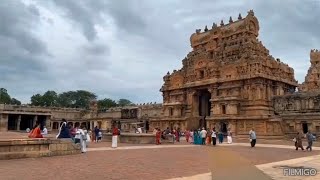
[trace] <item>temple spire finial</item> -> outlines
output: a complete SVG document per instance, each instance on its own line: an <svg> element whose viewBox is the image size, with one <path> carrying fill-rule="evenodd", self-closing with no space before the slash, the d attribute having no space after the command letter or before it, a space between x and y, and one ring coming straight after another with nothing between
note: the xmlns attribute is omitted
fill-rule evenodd
<svg viewBox="0 0 320 180"><path fill-rule="evenodd" d="M248 15L250 15L254 16L254 11L253 10L249 10L248 13Z"/></svg>
<svg viewBox="0 0 320 180"><path fill-rule="evenodd" d="M206 24L204 31L207 32L208 30L208 29Z"/></svg>
<svg viewBox="0 0 320 180"><path fill-rule="evenodd" d="M213 29L217 27L217 24L215 23L213 23L212 28Z"/></svg>
<svg viewBox="0 0 320 180"><path fill-rule="evenodd" d="M223 20L222 19L220 25L223 26L224 24Z"/></svg>
<svg viewBox="0 0 320 180"><path fill-rule="evenodd" d="M234 22L233 21L231 16L230 15L229 22L230 23Z"/></svg>

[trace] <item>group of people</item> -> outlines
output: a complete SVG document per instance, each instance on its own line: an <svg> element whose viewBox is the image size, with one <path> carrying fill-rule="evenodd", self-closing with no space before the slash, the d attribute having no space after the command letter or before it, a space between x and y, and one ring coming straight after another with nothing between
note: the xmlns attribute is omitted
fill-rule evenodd
<svg viewBox="0 0 320 180"><path fill-rule="evenodd" d="M216 145L217 141L217 139L220 144L223 143L224 138L224 134L221 131L219 132L218 133L214 127L211 131L210 129L205 130L205 128L202 128L202 130L198 129L199 130L190 130L192 131L187 130L185 133L185 135L186 141L192 144L205 145L210 145L208 144ZM232 142L232 134L230 130L228 130L227 135L227 141L230 145Z"/></svg>
<svg viewBox="0 0 320 180"><path fill-rule="evenodd" d="M62 122L57 135L56 136L57 139L72 139L75 144L80 144L81 150L82 153L86 153L88 144L90 141L95 142L100 142L102 139L102 133L100 129L96 126L94 129L94 132L91 132L91 130L87 130L85 126L83 125L75 124L75 128L74 126L73 128L71 124L68 125L66 120L62 118ZM44 126L42 130L41 130L39 121L38 123L37 121L35 125L30 131L28 137L31 138L43 138L45 134L46 136L48 133L48 129Z"/></svg>
<svg viewBox="0 0 320 180"><path fill-rule="evenodd" d="M182 135L184 135L188 143L202 145L211 144L216 145L216 143L217 139L219 143L223 143L224 135L222 132L217 132L214 127L211 131L210 129L205 130L205 128L200 129L196 130L190 130L192 131L186 130L185 132L181 132L180 128L176 129L170 129L168 126L167 129L163 131L160 130L160 128L155 128L153 133L156 135L156 143L157 145L161 144L161 140L164 140L169 138L169 134L172 138L173 136L173 141L178 142L180 142L180 139ZM232 142L232 134L230 130L227 133L227 141L230 145Z"/></svg>
<svg viewBox="0 0 320 180"><path fill-rule="evenodd" d="M298 132L297 133L294 139L293 140L295 144L296 149L297 151L300 147L304 152L304 148L302 144L303 135ZM312 151L313 140L314 142L316 139L316 137L309 131L308 131L305 136L306 136L307 141L308 143L308 147L307 145L306 150Z"/></svg>
<svg viewBox="0 0 320 180"><path fill-rule="evenodd" d="M30 130L27 129L28 134L29 133L28 137L31 138L43 138L43 136L48 134L48 131L46 127L44 125L42 130L41 131L40 125L41 124L37 121L35 125L32 130L28 129Z"/></svg>
<svg viewBox="0 0 320 180"><path fill-rule="evenodd" d="M155 128L153 134L157 135L156 136L156 143L157 145L161 144L161 140L164 140L170 138L168 137L172 137L173 142L180 142L180 138L182 134L182 133L180 129L181 128L175 129L170 129L168 126L167 129L163 131L160 130L160 128Z"/></svg>

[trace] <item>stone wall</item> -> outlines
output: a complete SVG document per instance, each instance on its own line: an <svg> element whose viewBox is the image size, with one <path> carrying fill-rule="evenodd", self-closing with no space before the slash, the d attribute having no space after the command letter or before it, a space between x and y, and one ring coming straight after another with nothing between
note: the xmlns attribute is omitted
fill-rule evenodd
<svg viewBox="0 0 320 180"><path fill-rule="evenodd" d="M279 115L282 119L284 130L286 134L290 134L298 132L302 132L307 133L303 131L309 130L314 133L319 134L320 132L320 111L319 113L320 105L320 92L314 92L302 92L284 96L277 96L273 98L273 104L275 113Z"/></svg>
<svg viewBox="0 0 320 180"><path fill-rule="evenodd" d="M70 140L42 139L23 139L19 140L0 140L0 160L10 159L29 158L43 157L64 155L77 154L81 153L80 148L80 146L74 144Z"/></svg>

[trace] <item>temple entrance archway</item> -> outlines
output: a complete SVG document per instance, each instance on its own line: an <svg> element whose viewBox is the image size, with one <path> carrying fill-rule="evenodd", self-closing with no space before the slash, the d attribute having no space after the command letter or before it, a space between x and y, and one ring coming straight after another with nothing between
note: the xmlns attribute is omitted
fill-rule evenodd
<svg viewBox="0 0 320 180"><path fill-rule="evenodd" d="M306 134L308 131L308 124L305 122L303 122L302 125L302 129L304 134Z"/></svg>
<svg viewBox="0 0 320 180"><path fill-rule="evenodd" d="M198 91L198 103L199 101L198 106L199 104L198 108L199 116L204 116L202 117L210 116L211 108L211 104L210 100L211 98L211 94L207 89L203 89Z"/></svg>
<svg viewBox="0 0 320 180"><path fill-rule="evenodd" d="M206 123L207 125L206 121L206 117L204 117L200 119L199 122L199 128L202 129L203 128L207 129L207 126Z"/></svg>
<svg viewBox="0 0 320 180"><path fill-rule="evenodd" d="M227 133L228 129L228 124L225 122L220 122L220 131L223 133Z"/></svg>

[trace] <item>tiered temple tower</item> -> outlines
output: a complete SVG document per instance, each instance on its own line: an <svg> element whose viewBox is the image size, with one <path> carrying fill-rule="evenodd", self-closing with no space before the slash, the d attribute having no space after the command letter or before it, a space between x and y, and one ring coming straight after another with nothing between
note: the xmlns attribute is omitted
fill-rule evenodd
<svg viewBox="0 0 320 180"><path fill-rule="evenodd" d="M210 128L215 128L224 132L230 129L236 134L247 134L251 128L255 128L259 135L282 135L282 130L281 123L275 120L271 100L272 95L283 95L294 91L298 83L294 78L294 70L290 67L279 60L272 57L269 52L258 39L259 29L259 23L252 10L250 10L245 18L242 18L240 14L234 22L230 16L229 24L224 24L223 20L218 27L214 22L211 29L205 28L203 33L199 28L191 35L190 40L192 51L182 61L183 67L179 70L175 70L164 77L164 84L161 89L163 96L163 118L158 122L152 122L162 129L168 127L186 129L203 127Z"/></svg>
<svg viewBox="0 0 320 180"><path fill-rule="evenodd" d="M305 92L310 91L320 91L320 51L316 49L312 49L310 53L310 61L311 65L305 78L305 82L302 83L299 88L299 91Z"/></svg>

